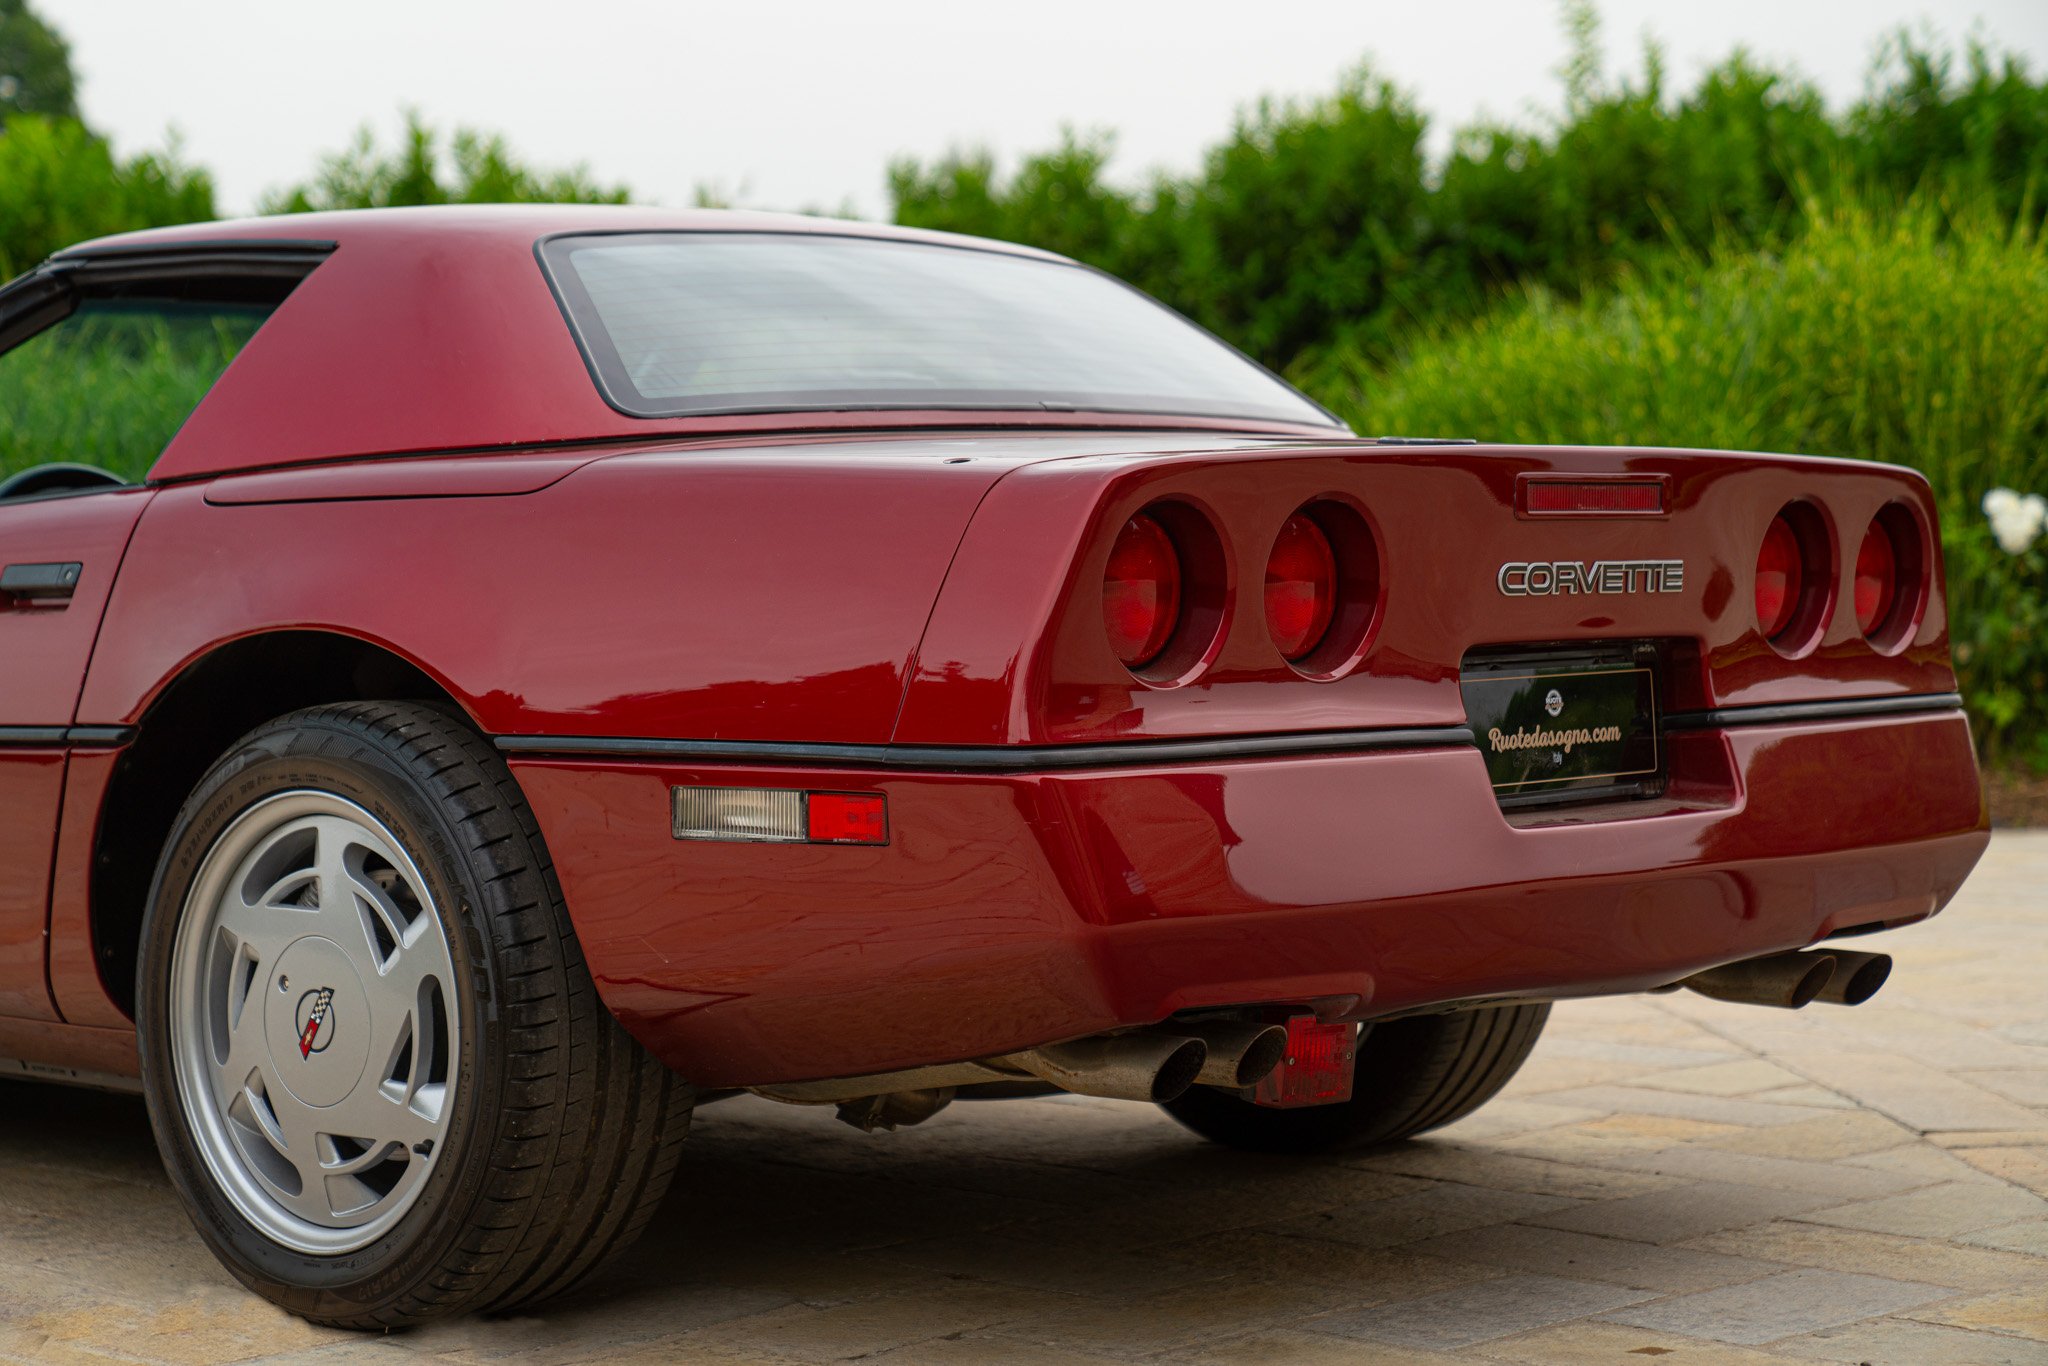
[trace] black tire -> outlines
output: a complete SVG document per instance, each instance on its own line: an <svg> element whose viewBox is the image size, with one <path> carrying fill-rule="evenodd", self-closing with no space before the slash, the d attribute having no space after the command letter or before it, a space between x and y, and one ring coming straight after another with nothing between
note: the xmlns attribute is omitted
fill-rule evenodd
<svg viewBox="0 0 2048 1366"><path fill-rule="evenodd" d="M165 1167L203 1239L242 1283L293 1313L326 1325L359 1329L400 1328L464 1311L509 1308L562 1294L586 1279L641 1232L670 1183L691 1113L692 1090L629 1037L599 999L578 947L541 834L508 768L482 739L450 710L412 702L365 702L316 707L269 722L237 743L202 780L178 817L155 875L140 949L137 1021L146 1098ZM198 1149L173 1058L170 974L179 923L207 854L241 815L267 799L305 800L304 793L351 803L395 838L430 890L454 987L438 1018L452 1021L456 1044L432 1062L447 1078L444 1138L409 1185L411 1205L391 1211L396 1222L368 1245L331 1256L313 1255L269 1235L234 1204ZM402 1170L413 1160L401 1143L388 1159Z"/></svg>
<svg viewBox="0 0 2048 1366"><path fill-rule="evenodd" d="M1548 1003L1469 1009L1449 1014L1411 1017L1361 1026L1352 1099L1341 1103L1286 1109L1257 1106L1225 1090L1198 1085L1163 1107L1173 1118L1208 1140L1243 1150L1282 1153L1316 1153L1354 1150L1394 1142L1449 1124L1477 1109L1504 1088L1530 1053L1550 1012Z"/></svg>

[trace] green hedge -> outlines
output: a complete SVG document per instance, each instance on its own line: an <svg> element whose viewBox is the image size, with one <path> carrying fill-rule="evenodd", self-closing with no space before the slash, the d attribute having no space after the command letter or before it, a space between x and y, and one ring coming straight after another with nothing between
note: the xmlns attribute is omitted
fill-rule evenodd
<svg viewBox="0 0 2048 1366"><path fill-rule="evenodd" d="M890 173L897 222L1026 242L1071 255L1131 280L1277 368L1307 349L1341 341L1381 358L1397 355L1420 327L1476 317L1503 293L1533 282L1569 296L1679 248L1769 246L1797 228L1806 189L1964 192L1991 198L2004 216L2038 216L2048 185L2048 88L2016 57L1973 43L1958 51L1898 37L1883 50L1861 101L1832 113L1810 81L1737 53L1684 89L1675 88L1655 47L1626 79L1603 78L1589 9L1578 5L1562 116L1530 126L1485 123L1454 129L1447 160L1424 155L1430 124L1408 91L1364 68L1326 98L1261 103L1246 111L1195 173L1124 189L1105 174L1114 142L1107 134L1074 134L1003 176L986 151L898 161Z"/></svg>
<svg viewBox="0 0 2048 1366"><path fill-rule="evenodd" d="M1302 360L1294 376L1363 432L1456 435L1525 442L1707 446L1861 457L1912 466L1930 477L1944 518L1957 661L1986 753L2048 762L2048 554L2039 543L2017 555L1994 543L1982 506L1992 488L2048 493L2048 252L2039 231L1983 205L1953 213L1924 198L1887 211L1843 201L1809 207L1803 230L1785 250L1669 258L1574 303L1539 288L1476 324L1441 331L1388 368L1341 344Z"/></svg>

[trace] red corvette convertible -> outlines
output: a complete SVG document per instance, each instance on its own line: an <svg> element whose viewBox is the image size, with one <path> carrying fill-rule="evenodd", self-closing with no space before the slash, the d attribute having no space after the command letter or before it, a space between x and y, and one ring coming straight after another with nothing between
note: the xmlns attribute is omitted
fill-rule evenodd
<svg viewBox="0 0 2048 1366"><path fill-rule="evenodd" d="M864 1129L915 1123L953 1100L1063 1090L1156 1103L1208 1140L1287 1153L1387 1142L1464 1116L1507 1082L1560 998L1684 988L1767 1006L1863 1000L1889 968L1856 937L1934 915L1984 850L1987 817L1949 655L1935 506L1911 470L1797 456L1364 438L1231 349L1111 278L1039 251L951 237L779 216L548 207L314 215L146 232L72 248L0 290L0 385L11 447L44 462L0 482L0 1054L12 1074L144 1091L167 1169L206 1243L249 1286L313 1320L370 1327L559 1295L634 1238L664 1193L693 1107L740 1092L824 1106ZM106 473L117 426L143 479Z"/></svg>

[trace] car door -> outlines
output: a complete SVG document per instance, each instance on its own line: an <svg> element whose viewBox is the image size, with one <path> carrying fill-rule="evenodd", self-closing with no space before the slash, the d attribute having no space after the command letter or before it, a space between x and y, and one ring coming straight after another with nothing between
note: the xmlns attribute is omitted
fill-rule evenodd
<svg viewBox="0 0 2048 1366"><path fill-rule="evenodd" d="M79 747L121 744L120 732L74 727L78 702L105 608L131 534L154 493L142 483L163 448L309 267L305 260L200 245L152 253L119 247L61 255L0 290L0 1017L58 1018L47 984L49 887L70 753Z"/></svg>
<svg viewBox="0 0 2048 1366"><path fill-rule="evenodd" d="M131 531L152 493L143 488L104 491L0 503L0 1015L55 1018L46 984L44 939L57 822L69 746L78 737L70 734L82 682L106 601Z"/></svg>

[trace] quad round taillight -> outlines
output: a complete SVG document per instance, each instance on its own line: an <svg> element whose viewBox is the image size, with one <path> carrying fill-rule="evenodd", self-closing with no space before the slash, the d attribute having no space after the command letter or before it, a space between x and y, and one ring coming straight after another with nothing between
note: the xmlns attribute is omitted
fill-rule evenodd
<svg viewBox="0 0 2048 1366"><path fill-rule="evenodd" d="M1281 654L1292 663L1313 653L1326 636L1334 614L1337 591L1337 565L1329 534L1305 511L1297 511L1285 521L1272 549L1265 569L1264 602L1268 629Z"/></svg>
<svg viewBox="0 0 2048 1366"><path fill-rule="evenodd" d="M1872 646L1885 653L1894 653L1906 647L1916 634L1930 587L1929 560L1922 521L1907 504L1896 502L1881 508L1866 528L1855 562L1852 593L1858 627Z"/></svg>
<svg viewBox="0 0 2048 1366"><path fill-rule="evenodd" d="M1755 608L1758 627L1765 637L1776 640L1787 632L1798 613L1805 590L1804 558L1798 534L1787 514L1782 511L1770 524L1758 555L1755 578Z"/></svg>
<svg viewBox="0 0 2048 1366"><path fill-rule="evenodd" d="M1137 670L1159 657L1171 639L1180 616L1182 572L1180 559L1172 539L1158 520L1142 511L1127 521L1112 545L1104 575L1103 608L1108 635L1114 652L1129 669Z"/></svg>
<svg viewBox="0 0 2048 1366"><path fill-rule="evenodd" d="M1854 607L1859 628L1865 636L1871 636L1889 621L1898 593L1899 554L1883 518L1872 520L1864 536L1856 558L1853 591Z"/></svg>

